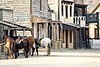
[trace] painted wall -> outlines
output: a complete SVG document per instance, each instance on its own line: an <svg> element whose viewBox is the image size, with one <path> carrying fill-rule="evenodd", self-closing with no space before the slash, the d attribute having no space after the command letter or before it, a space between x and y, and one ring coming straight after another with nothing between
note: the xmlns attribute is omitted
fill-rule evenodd
<svg viewBox="0 0 100 67"><path fill-rule="evenodd" d="M71 5L72 4L66 5L68 4L62 4L61 1L63 0L52 0L48 0L48 4L49 4L51 10L53 10L53 12L55 15L54 14L55 18L54 16L55 20L58 20L58 1L59 1L59 8L60 14L59 12L60 17L60 21L62 21L62 23L73 23L74 11L74 3ZM65 34L63 36L64 38L63 41L64 39L63 44L63 48L66 48L66 31L65 29L63 33ZM65 15L66 15L65 5L66 6L68 6L68 17L67 19ZM68 48L73 48L73 40L72 43L69 43L68 41ZM73 6L72 7L72 16L70 18L70 6ZM61 5L63 5L64 9L63 7L64 11L63 9L64 16L62 16L62 14L61 9L62 9ZM67 1L74 1L72 0L64 0ZM72 37L73 39L73 35L72 33ZM69 33L68 36L70 35ZM68 39L70 38L69 36Z"/></svg>
<svg viewBox="0 0 100 67"><path fill-rule="evenodd" d="M70 5L68 5L68 18L65 17L66 14L65 7L67 4L63 4L64 6L64 11L63 9L64 13L64 16L61 15L62 11L61 13L62 6L61 8L61 1L63 0L59 0L59 5L60 9L59 7L60 15L60 22L61 20L64 24L64 22L69 23L73 23L74 10L74 4L72 4L72 17L70 17ZM48 0L48 4L49 4L51 10L54 10L55 18L55 20L58 20L58 0ZM67 1L69 0L65 0ZM74 0L70 0L72 1Z"/></svg>
<svg viewBox="0 0 100 67"><path fill-rule="evenodd" d="M63 7L64 11L63 9L64 13L64 16L61 15L61 11L60 14L61 17L60 18L63 23L73 23L74 11L74 2L72 5L62 4L64 8ZM66 15L65 17L66 14L66 11L65 6L68 6L68 17L66 19ZM70 6L72 6L72 10L71 13L72 11L72 16L70 16ZM61 7L60 9L62 9Z"/></svg>
<svg viewBox="0 0 100 67"><path fill-rule="evenodd" d="M98 27L94 26L96 25L91 23L89 26L89 33L91 34L89 34L91 38L94 38L94 29ZM100 7L93 13L99 12L99 29L100 27ZM100 30L99 32L99 37L100 35Z"/></svg>
<svg viewBox="0 0 100 67"><path fill-rule="evenodd" d="M97 28L95 24L89 24L89 37L91 38L95 38L95 28Z"/></svg>
<svg viewBox="0 0 100 67"><path fill-rule="evenodd" d="M57 22L58 18L58 0L48 0L48 4L51 10L55 10L54 11L53 13L55 14L55 19Z"/></svg>

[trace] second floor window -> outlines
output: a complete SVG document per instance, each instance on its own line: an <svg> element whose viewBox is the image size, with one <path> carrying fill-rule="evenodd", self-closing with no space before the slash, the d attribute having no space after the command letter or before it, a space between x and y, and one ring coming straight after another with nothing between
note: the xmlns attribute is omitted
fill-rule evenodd
<svg viewBox="0 0 100 67"><path fill-rule="evenodd" d="M40 0L40 12L42 9L42 0Z"/></svg>
<svg viewBox="0 0 100 67"><path fill-rule="evenodd" d="M68 18L68 6L65 6L66 10L66 18Z"/></svg>
<svg viewBox="0 0 100 67"><path fill-rule="evenodd" d="M63 5L61 6L62 8L62 16L64 16L63 11Z"/></svg>
<svg viewBox="0 0 100 67"><path fill-rule="evenodd" d="M70 6L70 17L72 17L72 6Z"/></svg>

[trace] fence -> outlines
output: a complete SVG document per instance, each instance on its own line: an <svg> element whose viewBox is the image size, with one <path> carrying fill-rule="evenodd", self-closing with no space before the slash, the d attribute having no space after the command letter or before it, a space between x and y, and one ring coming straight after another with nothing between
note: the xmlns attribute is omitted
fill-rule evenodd
<svg viewBox="0 0 100 67"><path fill-rule="evenodd" d="M100 49L100 39L93 39L91 40L90 41L91 49Z"/></svg>

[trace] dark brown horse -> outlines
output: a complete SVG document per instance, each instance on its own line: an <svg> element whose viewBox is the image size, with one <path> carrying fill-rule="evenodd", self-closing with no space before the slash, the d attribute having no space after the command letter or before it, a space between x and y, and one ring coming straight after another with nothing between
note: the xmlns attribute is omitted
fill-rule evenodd
<svg viewBox="0 0 100 67"><path fill-rule="evenodd" d="M25 38L19 39L18 37L14 43L13 48L13 50L15 54L15 59L17 59L19 53L18 53L20 49L24 49L24 52L25 58L28 58L28 54L30 45L28 40L25 36Z"/></svg>
<svg viewBox="0 0 100 67"><path fill-rule="evenodd" d="M37 56L38 54L38 50L35 46L35 40L32 36L28 36L28 37L23 38L20 43L21 44L17 44L19 41L19 39L16 39L14 47L15 57L16 59L17 57L19 53L18 54L19 49L20 49L24 48L24 52L25 58L29 58L28 57L29 50L30 52L32 48L32 54L31 55L33 56L36 48Z"/></svg>

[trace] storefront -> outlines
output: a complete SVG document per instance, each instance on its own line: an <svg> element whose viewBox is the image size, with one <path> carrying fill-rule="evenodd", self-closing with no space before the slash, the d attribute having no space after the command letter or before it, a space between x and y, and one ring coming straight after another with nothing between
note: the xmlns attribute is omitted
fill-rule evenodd
<svg viewBox="0 0 100 67"><path fill-rule="evenodd" d="M77 26L74 24L67 24L63 23L63 48L69 48L70 49L77 48L79 44L79 30L78 32L79 26Z"/></svg>
<svg viewBox="0 0 100 67"><path fill-rule="evenodd" d="M46 18L33 17L33 21L32 26L34 29L34 38L38 38L39 39L49 37L52 41L52 48L58 49L56 48L61 48L62 40L62 33L61 35L62 31L62 25L61 21L53 21L45 19Z"/></svg>

